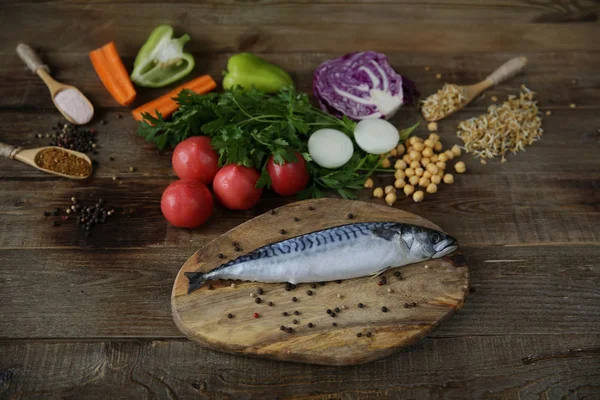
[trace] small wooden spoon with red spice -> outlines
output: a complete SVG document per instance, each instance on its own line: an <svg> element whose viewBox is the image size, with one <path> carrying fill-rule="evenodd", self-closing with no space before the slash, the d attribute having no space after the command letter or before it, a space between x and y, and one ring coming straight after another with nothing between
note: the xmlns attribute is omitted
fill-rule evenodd
<svg viewBox="0 0 600 400"><path fill-rule="evenodd" d="M86 179L91 175L93 170L92 163L88 156L83 153L55 146L49 146L31 149L24 149L6 144L0 142L0 155L11 159L15 159L44 172L71 179ZM58 149L56 150L79 158L90 167L81 175L72 174L72 175L62 173L51 169L45 168L38 164L42 161L40 158L44 151L49 151L52 149ZM70 157L69 156L69 160L76 160Z"/></svg>

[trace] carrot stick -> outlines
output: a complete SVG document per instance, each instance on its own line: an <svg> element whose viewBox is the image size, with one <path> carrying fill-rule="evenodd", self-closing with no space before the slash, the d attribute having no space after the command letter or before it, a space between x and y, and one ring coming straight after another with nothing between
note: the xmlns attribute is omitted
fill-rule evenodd
<svg viewBox="0 0 600 400"><path fill-rule="evenodd" d="M165 118L171 115L180 106L173 98L177 96L181 90L188 89L196 93L201 94L208 93L216 88L216 82L208 75L204 75L191 81L184 83L168 93L137 108L132 111L132 114L135 120L139 121L143 119L142 113L149 113L155 117L157 116L156 111L160 112L163 117Z"/></svg>
<svg viewBox="0 0 600 400"><path fill-rule="evenodd" d="M116 49L114 42L112 41L102 47L94 50L89 53L90 59L97 74L105 87L119 104L125 106L131 104L136 97L136 93L128 74Z"/></svg>

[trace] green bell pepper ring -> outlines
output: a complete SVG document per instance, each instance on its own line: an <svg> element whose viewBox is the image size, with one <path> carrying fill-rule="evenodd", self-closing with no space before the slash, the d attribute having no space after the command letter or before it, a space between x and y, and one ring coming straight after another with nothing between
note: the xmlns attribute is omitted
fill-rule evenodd
<svg viewBox="0 0 600 400"><path fill-rule="evenodd" d="M190 36L186 34L177 39L173 39L173 27L166 25L160 25L154 29L148 39L137 54L131 76L131 80L139 86L156 88L165 86L180 79L189 74L195 65L194 58L191 54L183 52L184 44L190 40Z"/></svg>
<svg viewBox="0 0 600 400"><path fill-rule="evenodd" d="M253 86L262 91L268 93L273 93L278 91L284 87L294 86L292 79L284 70L272 64L261 58L249 53L240 53L230 57L227 64L227 71L225 71L225 76L223 80L223 89L229 89L237 85L247 89Z"/></svg>

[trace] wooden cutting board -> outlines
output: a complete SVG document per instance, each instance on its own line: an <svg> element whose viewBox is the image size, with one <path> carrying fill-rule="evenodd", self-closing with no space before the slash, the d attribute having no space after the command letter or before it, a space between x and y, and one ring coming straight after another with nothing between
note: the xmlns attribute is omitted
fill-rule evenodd
<svg viewBox="0 0 600 400"><path fill-rule="evenodd" d="M227 261L269 243L330 227L356 222L381 221L396 221L442 229L423 218L394 208L364 202L335 199L315 199L289 204L248 221L226 233L199 250L183 265L176 278L171 299L173 318L179 329L190 339L204 346L221 351L282 360L329 365L354 365L382 358L422 338L441 322L462 308L469 287L469 273L463 257L458 251L447 257L402 267L384 272L388 284L378 285L382 277L366 277L337 282L329 282L312 289L310 284L302 284L290 291L285 291L285 284L272 284L249 282L216 281L188 295L188 281L183 272L203 271L207 272ZM327 314L326 309L334 310L340 308L335 317ZM281 326L293 328L293 332L282 331ZM394 271L401 271L401 277L394 276ZM258 296L262 303L255 303ZM258 295L259 287L264 294ZM314 292L309 297L307 290Z"/></svg>

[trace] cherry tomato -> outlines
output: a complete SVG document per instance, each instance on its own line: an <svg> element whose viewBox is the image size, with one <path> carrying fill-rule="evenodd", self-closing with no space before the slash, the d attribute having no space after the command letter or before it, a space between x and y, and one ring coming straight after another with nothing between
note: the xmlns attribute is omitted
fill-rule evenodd
<svg viewBox="0 0 600 400"><path fill-rule="evenodd" d="M228 164L218 171L213 182L213 189L217 198L221 204L227 208L234 210L243 210L252 208L259 200L263 190L255 187L260 175L257 170L240 165L234 164Z"/></svg>
<svg viewBox="0 0 600 400"><path fill-rule="evenodd" d="M161 200L161 210L166 219L175 226L186 228L193 228L202 225L211 216L213 209L213 199L208 187L201 182L193 180L179 180L170 184L163 193Z"/></svg>
<svg viewBox="0 0 600 400"><path fill-rule="evenodd" d="M309 175L306 166L305 160L299 152L295 152L296 158L296 162L286 162L281 165L276 164L272 155L267 162L267 170L271 178L272 184L272 189L278 194L284 196L292 196L305 188L309 179Z"/></svg>
<svg viewBox="0 0 600 400"><path fill-rule="evenodd" d="M172 165L176 175L181 179L188 180L198 180L207 185L211 183L218 170L218 163L219 155L211 148L211 138L206 136L193 136L181 142L175 147L172 158Z"/></svg>

